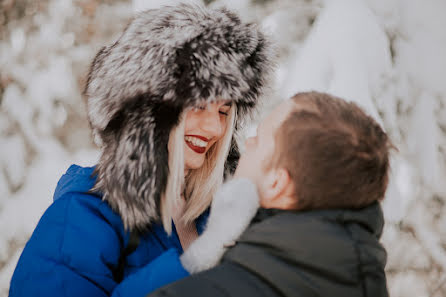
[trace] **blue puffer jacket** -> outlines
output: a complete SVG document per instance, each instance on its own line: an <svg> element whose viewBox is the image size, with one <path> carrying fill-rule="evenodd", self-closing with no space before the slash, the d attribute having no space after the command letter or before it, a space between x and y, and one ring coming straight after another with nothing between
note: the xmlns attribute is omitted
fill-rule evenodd
<svg viewBox="0 0 446 297"><path fill-rule="evenodd" d="M91 176L94 168L83 168L73 164L59 181L54 196L54 202L45 212L23 251L12 278L9 293L10 297L23 296L117 296L142 296L166 284L187 276L188 272L183 268L179 259L182 249L175 227L170 238L165 232L162 225L154 225L150 232L140 237L140 242L136 250L126 258L123 281L119 283L113 277L120 256L129 239L129 233L124 231L121 219L100 196L85 193L94 185L95 179ZM198 234L202 232L208 215L206 211L196 222Z"/></svg>

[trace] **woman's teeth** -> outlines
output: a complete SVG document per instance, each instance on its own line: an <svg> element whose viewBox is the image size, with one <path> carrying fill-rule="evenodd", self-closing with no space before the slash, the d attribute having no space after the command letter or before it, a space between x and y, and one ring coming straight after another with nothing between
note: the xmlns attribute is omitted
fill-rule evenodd
<svg viewBox="0 0 446 297"><path fill-rule="evenodd" d="M185 136L185 141L186 141L194 145L195 146L204 148L207 147L208 142L202 140L198 138L191 136Z"/></svg>

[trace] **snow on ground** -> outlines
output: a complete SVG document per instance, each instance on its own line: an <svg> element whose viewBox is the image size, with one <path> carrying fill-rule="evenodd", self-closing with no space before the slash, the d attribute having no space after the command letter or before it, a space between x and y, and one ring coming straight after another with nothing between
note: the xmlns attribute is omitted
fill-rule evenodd
<svg viewBox="0 0 446 297"><path fill-rule="evenodd" d="M384 206L386 221L383 242L388 251L387 276L391 296L446 296L446 290L446 215L446 170L445 166L446 132L446 30L446 2L442 0L242 0L204 1L214 7L225 5L237 10L245 19L258 22L276 41L279 61L273 88L261 112L261 117L276 104L299 91L312 90L325 91L360 104L384 126L399 151L393 153L391 179ZM101 45L112 40L119 34L134 11L179 3L179 0L90 1L48 0L43 1L17 0L15 8L4 4L0 20L8 20L0 30L0 259L0 296L6 296L10 278L23 246L45 208L50 204L57 180L71 163L94 164L99 154L92 143L85 119L85 108L80 94L89 62ZM257 124L253 123L244 133L253 134ZM188 0L197 4L203 0Z"/></svg>

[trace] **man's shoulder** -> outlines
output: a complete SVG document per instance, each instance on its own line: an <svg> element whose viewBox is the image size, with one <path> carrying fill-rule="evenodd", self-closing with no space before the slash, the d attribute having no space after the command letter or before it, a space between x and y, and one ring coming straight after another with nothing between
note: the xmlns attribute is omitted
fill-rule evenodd
<svg viewBox="0 0 446 297"><path fill-rule="evenodd" d="M225 297L246 297L255 296L257 297L276 296L274 290L259 278L242 267L233 263L228 262L224 262L214 268L191 276L164 287L153 293L147 296L154 297L162 296L165 297L174 297L179 296L183 297L202 296Z"/></svg>
<svg viewBox="0 0 446 297"><path fill-rule="evenodd" d="M267 209L260 210L253 222L247 233L254 233L258 231L263 232L270 229L279 229L283 231L290 230L290 232L301 231L297 236L300 234L313 233L312 228L322 228L328 233L331 229L326 226L332 226L332 228L343 228L347 226L356 225L360 228L368 232L376 238L380 237L384 223L384 219L381 207L379 203L374 203L366 207L359 209L352 209L340 208L302 211Z"/></svg>

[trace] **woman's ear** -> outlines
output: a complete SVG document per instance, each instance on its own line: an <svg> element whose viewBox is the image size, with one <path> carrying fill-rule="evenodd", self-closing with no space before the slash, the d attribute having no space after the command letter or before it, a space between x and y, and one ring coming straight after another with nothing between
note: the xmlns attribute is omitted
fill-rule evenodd
<svg viewBox="0 0 446 297"><path fill-rule="evenodd" d="M260 188L262 199L261 203L263 208L290 209L294 208L292 206L296 204L296 197L294 197L293 184L289 173L286 169L282 168L277 168L269 171L266 175Z"/></svg>

